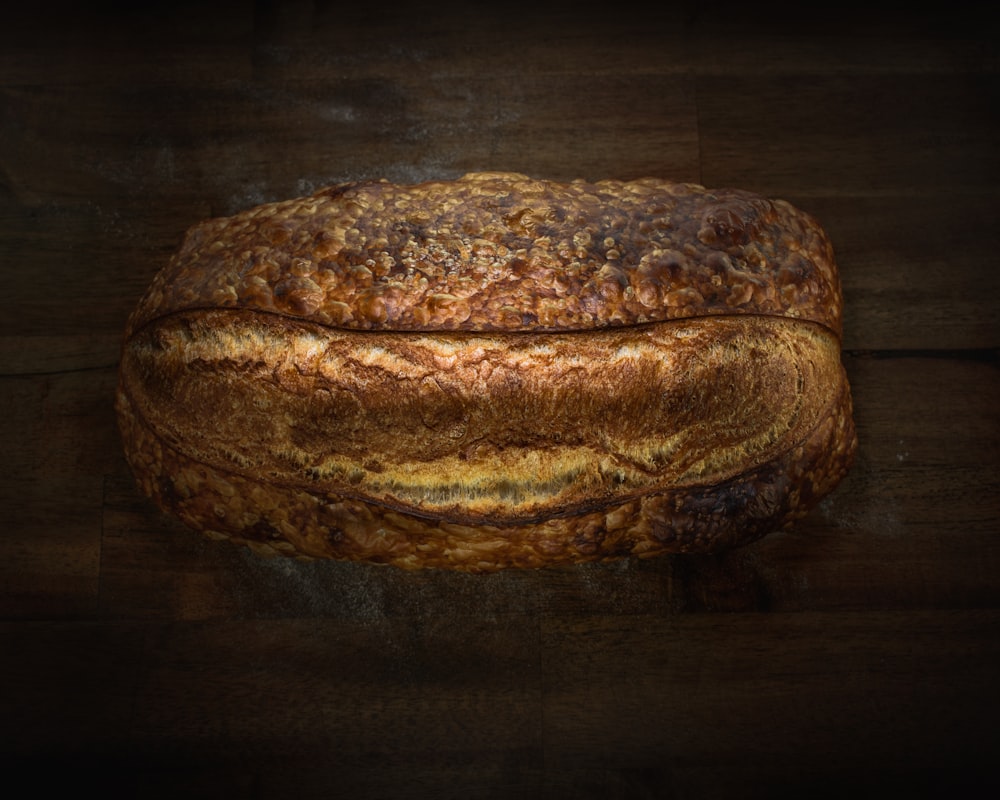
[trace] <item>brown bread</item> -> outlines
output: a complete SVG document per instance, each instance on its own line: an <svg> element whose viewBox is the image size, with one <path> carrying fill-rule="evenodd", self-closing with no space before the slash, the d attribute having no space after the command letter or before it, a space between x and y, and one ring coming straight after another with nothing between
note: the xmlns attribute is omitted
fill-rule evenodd
<svg viewBox="0 0 1000 800"><path fill-rule="evenodd" d="M830 243L815 220L783 201L656 180L553 183L507 173L477 173L458 180L403 186L382 182L348 184L197 225L142 299L126 330L117 406L127 457L144 492L194 528L247 543L264 552L477 571L717 549L749 541L801 517L844 476L856 448L849 389L840 359L841 293Z"/></svg>

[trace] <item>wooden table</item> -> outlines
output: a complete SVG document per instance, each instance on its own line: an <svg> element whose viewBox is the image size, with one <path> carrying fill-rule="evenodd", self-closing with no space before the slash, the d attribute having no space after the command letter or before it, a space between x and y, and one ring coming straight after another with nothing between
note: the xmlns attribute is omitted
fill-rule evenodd
<svg viewBox="0 0 1000 800"><path fill-rule="evenodd" d="M436 4L432 11L386 4L179 2L99 14L64 3L5 19L0 35L0 254L4 286L0 324L0 758L9 787L26 774L36 790L61 779L135 797L630 798L916 796L956 796L980 780L1000 784L994 762L1000 703L1000 316L999 63L987 17L951 4L933 16L846 16L816 7L805 16L717 3L595 6ZM659 176L780 196L819 216L836 246L846 298L844 359L854 391L861 450L851 475L800 527L728 554L477 576L259 558L241 548L204 539L158 513L137 491L121 454L112 406L120 333L141 292L195 221L349 179L454 177L471 170L512 170L553 179Z"/></svg>

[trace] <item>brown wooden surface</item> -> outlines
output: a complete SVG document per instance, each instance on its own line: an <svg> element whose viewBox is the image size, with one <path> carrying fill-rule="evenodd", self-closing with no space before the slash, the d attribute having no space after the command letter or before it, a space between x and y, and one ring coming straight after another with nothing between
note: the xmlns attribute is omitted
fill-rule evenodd
<svg viewBox="0 0 1000 800"><path fill-rule="evenodd" d="M913 796L956 796L980 780L994 783L1000 696L1000 205L998 201L1000 66L986 16L951 3L928 15L850 14L819 8L788 15L733 3L551 5L269 3L63 4L10 16L0 26L0 508L0 756L8 787L25 774L36 790L59 779L138 797L631 798ZM120 336L126 316L189 225L203 218L355 178L423 179L503 168L555 179L655 176L751 189L791 200L821 218L837 249L847 304L844 355L855 397L861 452L848 480L799 527L730 554L481 576L405 572L359 565L266 560L188 532L140 498L122 458L111 405Z"/></svg>

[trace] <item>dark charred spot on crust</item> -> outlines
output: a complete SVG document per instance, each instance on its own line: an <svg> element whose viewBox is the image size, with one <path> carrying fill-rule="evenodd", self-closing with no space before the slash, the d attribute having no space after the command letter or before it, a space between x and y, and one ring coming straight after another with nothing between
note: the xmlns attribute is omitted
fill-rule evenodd
<svg viewBox="0 0 1000 800"><path fill-rule="evenodd" d="M353 181L331 186L320 191L317 195L329 199L336 199L348 195L357 187L364 184L363 182Z"/></svg>
<svg viewBox="0 0 1000 800"><path fill-rule="evenodd" d="M702 225L698 232L698 238L703 244L721 249L744 246L759 235L764 219L774 215L773 205L768 201L761 198L746 198L735 196L714 204L705 211L702 217Z"/></svg>
<svg viewBox="0 0 1000 800"><path fill-rule="evenodd" d="M326 538L329 544L336 550L345 538L344 532L339 528L329 528L326 533Z"/></svg>
<svg viewBox="0 0 1000 800"><path fill-rule="evenodd" d="M601 525L595 525L586 528L574 537L573 541L573 545L576 551L584 555L592 555L600 552L607 533L605 526Z"/></svg>
<svg viewBox="0 0 1000 800"><path fill-rule="evenodd" d="M274 526L266 520L260 520L252 525L244 528L241 532L241 536L248 539L256 541L280 540L284 538L281 532Z"/></svg>
<svg viewBox="0 0 1000 800"><path fill-rule="evenodd" d="M171 509L179 507L184 499L177 490L173 479L170 475L164 474L160 474L155 483L154 492L160 507L166 509Z"/></svg>
<svg viewBox="0 0 1000 800"><path fill-rule="evenodd" d="M751 232L748 220L738 214L734 208L722 208L711 211L705 218L706 227L699 231L699 237L705 244L719 244L723 246L729 246L746 244L750 238Z"/></svg>

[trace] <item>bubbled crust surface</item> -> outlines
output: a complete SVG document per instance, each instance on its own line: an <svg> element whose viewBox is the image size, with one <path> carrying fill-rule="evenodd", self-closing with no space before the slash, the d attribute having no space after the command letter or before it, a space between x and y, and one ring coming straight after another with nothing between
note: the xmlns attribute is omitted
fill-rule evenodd
<svg viewBox="0 0 1000 800"><path fill-rule="evenodd" d="M720 314L782 315L817 322L840 334L842 301L830 243L814 219L787 203L736 190L716 190L658 180L553 183L511 173L473 173L458 180L406 185L378 182L335 185L308 197L264 205L230 217L209 220L191 228L179 253L155 281L131 320L132 328L175 310L208 307L268 311L345 329L414 331L443 330L496 331L583 330Z"/></svg>

